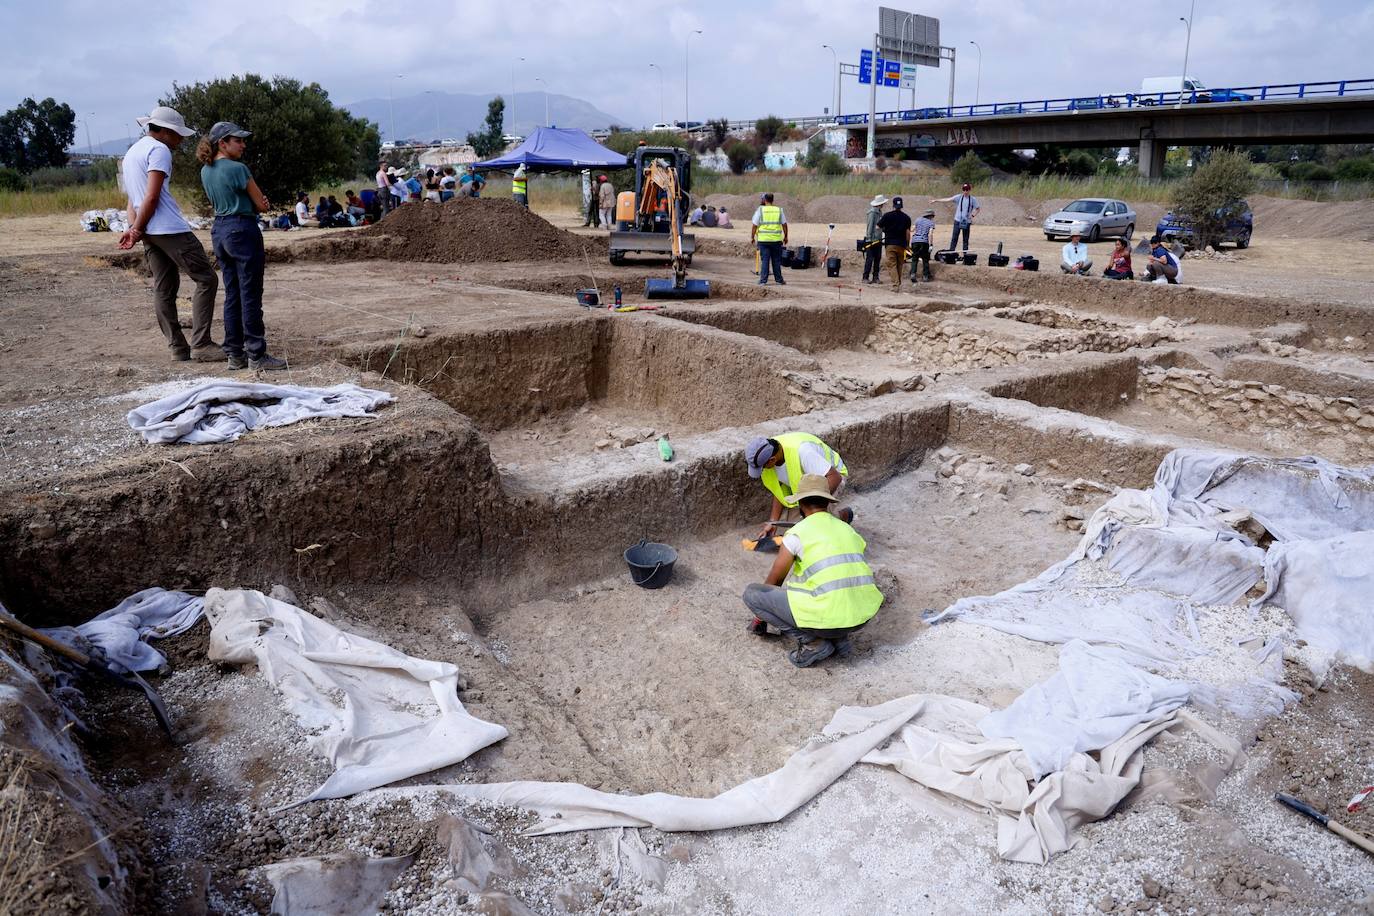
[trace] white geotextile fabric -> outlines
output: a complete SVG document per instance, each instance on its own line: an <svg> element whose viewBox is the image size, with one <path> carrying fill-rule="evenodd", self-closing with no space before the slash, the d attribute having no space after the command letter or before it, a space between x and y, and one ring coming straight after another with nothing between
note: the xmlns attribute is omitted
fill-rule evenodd
<svg viewBox="0 0 1374 916"><path fill-rule="evenodd" d="M260 675L279 689L316 750L332 762L336 771L304 801L342 797L456 763L508 735L505 727L474 718L457 698L458 669L453 664L416 658L374 641L345 632L312 615L256 591L211 589L205 597L205 611L212 624L209 658L234 664L256 664Z"/></svg>
<svg viewBox="0 0 1374 916"><path fill-rule="evenodd" d="M1187 726L1232 756L1239 750L1232 741L1180 710L1148 721L1120 722L1120 733L1094 756L1079 751L1069 755L1062 769L1038 781L1027 753L1011 738L986 739L976 725L990 714L987 707L943 695L911 695L873 707L841 707L819 737L791 756L781 769L748 781L712 798L693 798L660 793L626 797L571 783L527 782L427 786L383 790L385 795L415 796L436 793L518 807L536 812L543 819L528 832L534 835L613 827L653 827L666 832L717 830L779 821L809 801L857 762L890 767L944 799L992 815L997 822L997 852L1009 860L1042 864L1075 844L1077 827L1107 815L1139 783L1142 763L1138 750L1162 730Z"/></svg>
<svg viewBox="0 0 1374 916"><path fill-rule="evenodd" d="M232 442L251 429L282 426L310 419L371 417L377 408L395 400L390 393L349 384L340 384L325 388L252 383L215 379L135 408L126 415L130 426L151 444L187 443L192 444Z"/></svg>
<svg viewBox="0 0 1374 916"><path fill-rule="evenodd" d="M1182 448L1164 457L1149 491L1122 490L1094 513L1075 552L1037 577L996 595L962 598L931 621L955 618L1043 642L1062 643L1075 639L1120 649L1131 663L1168 674L1187 660L1210 654L1199 638L1197 622L1210 606L1231 606L1231 613L1243 613L1244 596L1263 579L1270 593L1251 606L1252 613L1262 602L1281 607L1316 637L1308 641L1326 650L1367 659L1374 626L1374 607L1367 599L1372 554L1359 555L1359 537L1349 542L1336 569L1328 548L1318 547L1313 539L1336 539L1374 529L1374 468L1344 468L1318 458L1275 459ZM1243 714L1269 713L1283 697L1271 644L1256 652L1256 681L1230 696L1220 695L1206 683L1193 684L1194 694ZM1124 580L1124 584L1095 581L1085 560L1099 560ZM1267 550L1241 530L1248 519L1258 522L1275 541ZM1281 574L1306 586L1275 587Z"/></svg>
<svg viewBox="0 0 1374 916"><path fill-rule="evenodd" d="M145 640L171 637L185 631L199 621L204 612L204 599L181 592L152 587L141 591L125 599L115 607L74 628L55 628L42 631L57 639L79 647L79 642L69 636L74 631L86 640L102 649L112 666L121 671L144 671L158 669L166 663L165 657Z"/></svg>

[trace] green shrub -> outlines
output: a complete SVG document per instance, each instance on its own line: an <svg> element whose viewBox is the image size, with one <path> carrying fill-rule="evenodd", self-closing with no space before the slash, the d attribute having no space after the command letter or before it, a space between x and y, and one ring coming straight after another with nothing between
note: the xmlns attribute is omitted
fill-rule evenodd
<svg viewBox="0 0 1374 916"><path fill-rule="evenodd" d="M0 167L0 190L15 192L26 190L26 183L24 177L18 170L8 167Z"/></svg>
<svg viewBox="0 0 1374 916"><path fill-rule="evenodd" d="M1180 181L1175 187L1171 203L1174 212L1186 215L1192 221L1195 243L1199 248L1216 244L1221 237L1225 222L1223 210L1231 204L1248 196L1254 191L1255 182L1249 157L1239 152L1218 150L1190 176Z"/></svg>
<svg viewBox="0 0 1374 916"><path fill-rule="evenodd" d="M1365 156L1343 160L1335 166L1335 176L1338 180L1345 181L1365 182L1374 181L1374 157Z"/></svg>
<svg viewBox="0 0 1374 916"><path fill-rule="evenodd" d="M757 160L758 152L754 146L742 140L734 139L726 142L723 147L731 172L736 175L743 174L745 170Z"/></svg>
<svg viewBox="0 0 1374 916"><path fill-rule="evenodd" d="M814 162L812 167L818 175L827 176L834 176L845 175L850 172L850 168L841 156L832 151L826 151L821 156L818 162Z"/></svg>
<svg viewBox="0 0 1374 916"><path fill-rule="evenodd" d="M1289 163L1287 168L1283 170L1286 178L1298 181L1330 181L1335 180L1335 174L1332 169L1319 163L1302 161L1304 162Z"/></svg>
<svg viewBox="0 0 1374 916"><path fill-rule="evenodd" d="M987 181L991 175L991 169L970 150L958 159L950 168L950 178L957 184L977 184Z"/></svg>

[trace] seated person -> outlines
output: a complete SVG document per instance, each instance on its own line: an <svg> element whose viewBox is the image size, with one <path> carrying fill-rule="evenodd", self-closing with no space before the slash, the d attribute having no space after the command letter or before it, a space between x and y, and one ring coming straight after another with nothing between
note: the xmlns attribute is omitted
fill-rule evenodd
<svg viewBox="0 0 1374 916"><path fill-rule="evenodd" d="M1162 238L1158 235L1153 235L1150 240L1151 249L1145 271L1141 278L1145 282L1153 282L1163 279L1169 284L1177 284L1180 271L1179 261L1163 243Z"/></svg>
<svg viewBox="0 0 1374 916"><path fill-rule="evenodd" d="M330 210L328 201L326 197L321 196L315 209L314 216L321 228L328 228L332 223L329 210Z"/></svg>
<svg viewBox="0 0 1374 916"><path fill-rule="evenodd" d="M364 203L353 190L347 190L346 195L345 208L348 215L356 218L360 218L364 216L366 212L366 207Z"/></svg>
<svg viewBox="0 0 1374 916"><path fill-rule="evenodd" d="M1133 279L1132 262L1129 242L1125 239L1118 238L1110 257L1108 266L1104 272L1103 276L1110 279Z"/></svg>
<svg viewBox="0 0 1374 916"><path fill-rule="evenodd" d="M310 210L308 194L302 191L298 193L292 217L293 226L304 226L310 217Z"/></svg>
<svg viewBox="0 0 1374 916"><path fill-rule="evenodd" d="M725 207L721 207L717 215L717 228L730 229L734 227L729 216L728 211Z"/></svg>
<svg viewBox="0 0 1374 916"><path fill-rule="evenodd" d="M713 206L708 206L702 214L701 224L705 227L716 227L718 222L716 208Z"/></svg>
<svg viewBox="0 0 1374 916"><path fill-rule="evenodd" d="M1086 276L1092 265L1092 261L1087 246L1082 243L1080 233L1075 232L1071 234L1069 243L1063 247L1061 257L1061 271L1065 273Z"/></svg>
<svg viewBox="0 0 1374 916"><path fill-rule="evenodd" d="M691 212L687 221L687 225L693 226L702 225L704 210L702 206L698 204Z"/></svg>

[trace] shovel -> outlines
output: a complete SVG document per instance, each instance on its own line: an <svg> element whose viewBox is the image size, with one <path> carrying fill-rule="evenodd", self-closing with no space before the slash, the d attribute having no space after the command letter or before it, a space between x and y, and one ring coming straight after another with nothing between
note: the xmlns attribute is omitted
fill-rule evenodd
<svg viewBox="0 0 1374 916"><path fill-rule="evenodd" d="M142 692L148 700L158 723L169 737L173 736L172 726L162 699L154 689L135 672L122 673L116 670L102 657L96 654L88 655L32 628L21 622L0 605L0 625L16 634L66 658L86 672L95 672L122 686Z"/></svg>

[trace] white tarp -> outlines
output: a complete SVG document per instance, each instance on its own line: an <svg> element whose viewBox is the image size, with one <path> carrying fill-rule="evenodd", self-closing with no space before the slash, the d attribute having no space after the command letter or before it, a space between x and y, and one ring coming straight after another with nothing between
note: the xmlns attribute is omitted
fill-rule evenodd
<svg viewBox="0 0 1374 916"><path fill-rule="evenodd" d="M55 628L42 631L58 639L80 648L79 641L69 637L72 630L104 651L107 660L118 670L146 671L161 668L166 662L165 657L145 640L166 638L183 632L199 621L204 612L204 599L181 592L152 587L141 591L125 599L115 607L74 628Z"/></svg>
<svg viewBox="0 0 1374 916"><path fill-rule="evenodd" d="M396 400L390 393L349 384L340 384L325 388L252 383L215 379L136 408L126 415L130 426L151 444L187 443L192 444L232 442L251 429L282 426L310 419L371 417L377 408Z"/></svg>
<svg viewBox="0 0 1374 916"><path fill-rule="evenodd" d="M453 664L415 658L390 647L341 630L327 622L256 591L211 589L205 597L205 611L212 625L209 658L234 664L256 664L260 675L281 690L291 710L309 736L311 746L334 764L335 773L304 801L342 797L460 762L475 752L508 736L506 728L471 717L457 697L458 670Z"/></svg>
<svg viewBox="0 0 1374 916"><path fill-rule="evenodd" d="M932 619L934 623L955 618L1032 639L1062 643L1074 639L1119 648L1133 664L1167 674L1211 652L1199 635L1197 622L1209 614L1251 615L1263 602L1284 608L1299 626L1319 635L1308 642L1355 659L1370 648L1373 609L1367 600L1371 561L1366 550L1362 564L1359 537L1341 542L1341 537L1374 530L1374 469L1343 468L1319 458L1277 459L1186 449L1165 456L1148 491L1122 490L1093 514L1074 553L1039 576L996 595L963 598ZM1244 715L1271 713L1286 696L1273 643L1256 650L1254 681L1227 693L1203 679L1194 684L1194 699L1206 698ZM1263 579L1270 593L1246 609L1245 595ZM1101 582L1089 561L1099 560L1123 582ZM1343 547L1338 561L1332 558L1330 546L1313 539L1333 539ZM1275 587L1280 574L1290 577L1291 588Z"/></svg>
<svg viewBox="0 0 1374 916"><path fill-rule="evenodd" d="M913 695L872 707L841 707L820 737L799 750L779 770L748 781L713 798L692 798L662 793L626 797L568 783L533 782L421 787L388 791L405 795L438 792L534 810L544 819L529 832L539 834L611 827L653 827L665 831L705 831L777 822L805 804L859 762L890 767L945 799L996 815L999 853L1010 860L1041 863L1074 845L1076 826L1106 816L1139 782L1142 765L1136 751L1163 729L1188 725L1235 759L1240 749L1233 742L1177 709L1188 697L1187 686L1143 673L1119 659L1118 653L1075 642L1063 647L1060 672L1027 692L1009 708L995 713L980 705L945 696Z"/></svg>
<svg viewBox="0 0 1374 916"><path fill-rule="evenodd" d="M415 855L374 859L353 850L321 856L296 858L263 866L264 873L274 890L270 913L274 916L372 916L380 911L386 894L397 877L414 862Z"/></svg>

